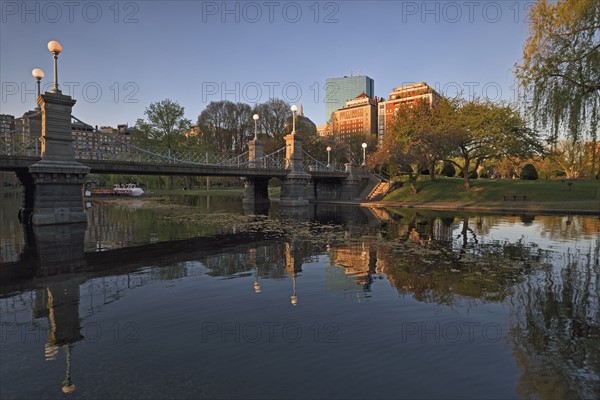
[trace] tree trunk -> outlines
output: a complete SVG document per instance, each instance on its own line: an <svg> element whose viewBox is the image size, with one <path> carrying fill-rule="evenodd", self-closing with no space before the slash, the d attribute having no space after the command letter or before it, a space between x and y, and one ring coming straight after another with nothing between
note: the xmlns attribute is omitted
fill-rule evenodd
<svg viewBox="0 0 600 400"><path fill-rule="evenodd" d="M469 176L469 172L470 160L466 158L465 159L465 164L463 168L464 188L467 190L471 189L470 188Z"/></svg>
<svg viewBox="0 0 600 400"><path fill-rule="evenodd" d="M429 172L430 172L429 175L431 181L435 181L435 161L432 161L430 165Z"/></svg>

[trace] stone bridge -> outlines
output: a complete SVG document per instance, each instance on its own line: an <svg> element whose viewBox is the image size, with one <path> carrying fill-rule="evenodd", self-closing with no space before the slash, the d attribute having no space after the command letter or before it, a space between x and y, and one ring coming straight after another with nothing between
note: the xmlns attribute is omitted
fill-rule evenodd
<svg viewBox="0 0 600 400"><path fill-rule="evenodd" d="M286 147L265 156L262 141L255 139L248 142L248 152L228 159L217 160L190 154L163 154L145 149L123 141L113 135L104 135L102 150L83 148L73 138L71 132L71 111L76 100L59 92L47 92L36 98L41 110L42 133L39 141L30 138L18 143L3 142L0 148L0 170L15 172L23 186L22 204L19 213L22 222L30 222L34 225L45 225L86 222L81 191L87 173L112 174L219 176L240 177L245 183L244 206L264 208L270 203L268 195L268 183L271 178L278 178L281 183L280 205L293 207L309 205L309 201L328 200L358 200L366 198L379 182L377 178L358 166L347 164L342 168L320 162L302 150L302 138L293 131L285 137Z"/></svg>

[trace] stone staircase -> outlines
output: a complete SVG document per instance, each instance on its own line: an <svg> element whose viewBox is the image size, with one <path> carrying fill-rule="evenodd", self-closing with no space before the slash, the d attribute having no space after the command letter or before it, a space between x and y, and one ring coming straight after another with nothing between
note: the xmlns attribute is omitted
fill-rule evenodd
<svg viewBox="0 0 600 400"><path fill-rule="evenodd" d="M384 178L374 174L371 174L367 185L360 195L360 199L370 201L375 200L379 200L385 196L390 187L390 183Z"/></svg>
<svg viewBox="0 0 600 400"><path fill-rule="evenodd" d="M380 181L371 192L367 197L367 200L381 200L387 193L390 187L390 182L388 181Z"/></svg>

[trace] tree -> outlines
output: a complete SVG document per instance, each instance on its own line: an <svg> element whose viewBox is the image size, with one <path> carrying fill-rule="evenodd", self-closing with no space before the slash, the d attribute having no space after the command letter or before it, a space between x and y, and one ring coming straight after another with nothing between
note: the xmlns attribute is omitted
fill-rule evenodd
<svg viewBox="0 0 600 400"><path fill-rule="evenodd" d="M136 125L138 135L140 134L150 141L164 143L166 142L169 153L171 149L172 144L182 137L185 132L193 125L189 119L184 118L184 107L169 99L164 100L152 103L146 108L144 113L149 121L138 119Z"/></svg>
<svg viewBox="0 0 600 400"><path fill-rule="evenodd" d="M407 172L412 190L416 193L416 182L424 170L429 169L433 174L435 161L446 158L457 145L455 131L459 128L455 125L456 103L442 98L434 108L427 101L417 102L411 107L405 107L398 110L390 129L386 134L382 144L373 157L371 165L386 166L391 175L401 172Z"/></svg>
<svg viewBox="0 0 600 400"><path fill-rule="evenodd" d="M199 115L197 124L201 132L201 140L203 147L207 150L214 152L221 152L227 154L232 153L237 154L242 153L247 141L253 134L252 108L248 105L243 103L235 103L226 100L224 101L211 102Z"/></svg>
<svg viewBox="0 0 600 400"><path fill-rule="evenodd" d="M530 33L523 50L523 60L517 67L516 73L524 91L523 96L530 114L535 124L551 130L550 141L556 143L562 130L566 130L568 138L574 145L585 139L584 131L587 130L594 147L597 142L598 110L600 103L600 4L597 0L560 0L553 2L539 0L530 10ZM592 161L592 176L596 167L596 156Z"/></svg>
<svg viewBox="0 0 600 400"><path fill-rule="evenodd" d="M260 116L259 123L260 131L268 137L279 139L282 139L286 133L285 129L286 123L291 116L290 104L280 99L271 99L268 101L256 106L254 111Z"/></svg>
<svg viewBox="0 0 600 400"><path fill-rule="evenodd" d="M470 189L469 177L471 173L476 171L486 160L515 157L527 158L543 151L542 145L534 131L526 126L525 121L512 106L495 104L489 101L475 100L461 103L456 110L456 118L451 124L456 124L453 128L455 133L456 149L452 154L453 158L447 159L461 170L463 176L465 189ZM460 164L455 158L460 159Z"/></svg>
<svg viewBox="0 0 600 400"><path fill-rule="evenodd" d="M520 179L525 180L537 180L538 178L538 174L537 170L533 164L529 163L525 165L524 165L521 171L520 175Z"/></svg>

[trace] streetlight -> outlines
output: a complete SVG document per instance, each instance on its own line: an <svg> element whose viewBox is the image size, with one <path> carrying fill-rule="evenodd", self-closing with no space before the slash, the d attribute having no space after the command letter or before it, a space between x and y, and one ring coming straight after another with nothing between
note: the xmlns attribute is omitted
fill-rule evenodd
<svg viewBox="0 0 600 400"><path fill-rule="evenodd" d="M327 146L326 150L327 152L327 168L330 168L330 154L331 150L332 150L330 146Z"/></svg>
<svg viewBox="0 0 600 400"><path fill-rule="evenodd" d="M293 113L293 127L292 134L295 134L295 132L296 118L297 106L295 104L291 106L291 110Z"/></svg>
<svg viewBox="0 0 600 400"><path fill-rule="evenodd" d="M255 132L254 139L256 142L257 138L257 125L259 118L260 118L258 114L254 114L253 117L255 124Z"/></svg>
<svg viewBox="0 0 600 400"><path fill-rule="evenodd" d="M39 97L41 92L40 86L40 82L41 80L45 75L42 69L36 68L32 70L32 76L36 79L37 87L37 97ZM40 107L38 104L37 109L40 109Z"/></svg>
<svg viewBox="0 0 600 400"><path fill-rule="evenodd" d="M58 87L58 81L57 62L58 56L62 51L62 47L60 43L56 41L50 41L48 44L48 49L54 56L54 84L53 89L49 92L60 94L61 92Z"/></svg>
<svg viewBox="0 0 600 400"><path fill-rule="evenodd" d="M362 143L363 155L363 164L361 165L366 166L366 153L367 143Z"/></svg>

